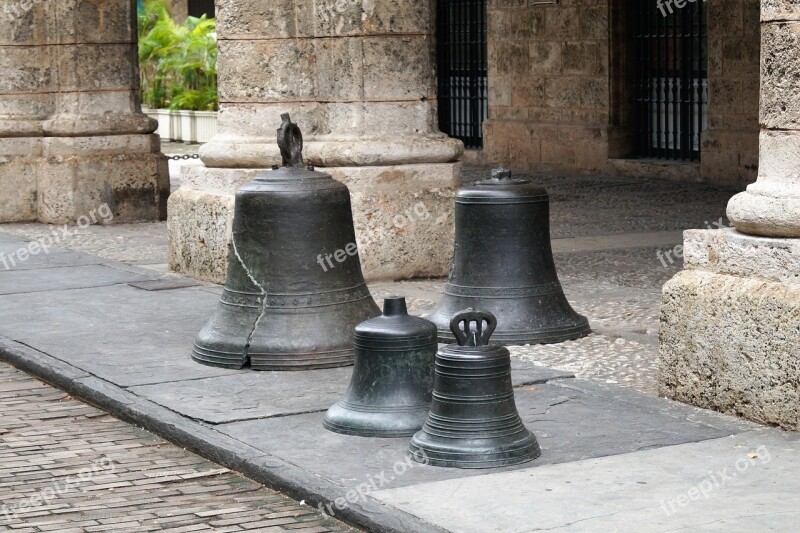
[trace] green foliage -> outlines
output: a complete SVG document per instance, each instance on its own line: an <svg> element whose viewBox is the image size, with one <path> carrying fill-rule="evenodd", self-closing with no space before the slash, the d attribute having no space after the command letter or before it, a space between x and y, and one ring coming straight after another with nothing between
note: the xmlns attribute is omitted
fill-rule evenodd
<svg viewBox="0 0 800 533"><path fill-rule="evenodd" d="M178 24L172 19L164 0L146 0L138 15L140 71L143 103L148 107L190 110L218 110L218 104L216 64L217 60L216 25L215 19L188 17L184 23Z"/></svg>

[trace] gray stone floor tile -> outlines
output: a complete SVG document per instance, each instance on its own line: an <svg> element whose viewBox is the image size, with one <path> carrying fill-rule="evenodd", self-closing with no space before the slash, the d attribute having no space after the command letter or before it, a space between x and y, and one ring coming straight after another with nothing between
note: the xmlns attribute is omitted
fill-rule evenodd
<svg viewBox="0 0 800 533"><path fill-rule="evenodd" d="M800 436L771 430L761 430L718 439L626 454L461 479L456 483L443 481L379 491L371 494L376 499L403 509L413 509L418 516L451 530L465 533L550 531L557 532L589 532L612 531L626 533L715 531L720 532L797 531L800 523L800 481L796 475L785 476L800 469ZM501 498L486 496L502 494Z"/></svg>
<svg viewBox="0 0 800 533"><path fill-rule="evenodd" d="M647 397L633 391L583 380L559 380L540 385L518 388L515 392L516 404L524 423L537 437L542 448L542 456L531 464L497 469L503 471L581 460L717 438L739 433L758 426L725 416L706 412L662 399ZM350 488L373 479L393 478L387 485L394 487L487 474L487 470L469 471L420 465L409 466L406 455L409 438L376 439L341 435L326 430L321 426L322 412L302 415L238 422L217 426L220 431L275 456Z"/></svg>

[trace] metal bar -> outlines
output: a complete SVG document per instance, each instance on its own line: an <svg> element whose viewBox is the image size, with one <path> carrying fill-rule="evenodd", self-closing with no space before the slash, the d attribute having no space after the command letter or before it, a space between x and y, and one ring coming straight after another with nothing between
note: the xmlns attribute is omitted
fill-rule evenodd
<svg viewBox="0 0 800 533"><path fill-rule="evenodd" d="M463 106L464 84L464 65L463 18L463 9L456 9L456 6L463 8L458 2L451 2L451 8L453 11L455 29L453 53L454 53L454 71L457 73L455 85L456 96L455 101L456 105L455 110L455 127L456 135L465 140L463 128L464 121Z"/></svg>
<svg viewBox="0 0 800 533"><path fill-rule="evenodd" d="M469 20L469 46L471 59L470 62L470 91L469 95L470 123L470 144L475 147L478 143L477 118L479 108L478 103L478 80L479 74L478 69L479 53L477 45L478 41L477 34L478 15L477 11L477 2L474 0L470 1Z"/></svg>
<svg viewBox="0 0 800 533"><path fill-rule="evenodd" d="M691 5L687 10L689 14L689 27L688 36L686 40L690 50L686 51L687 60L689 64L688 74L685 79L689 85L689 110L687 118L687 123L688 131L686 140L688 144L685 157L689 159L694 159L694 132L695 110L695 81L694 56L696 52L695 48L694 13L695 6Z"/></svg>
<svg viewBox="0 0 800 533"><path fill-rule="evenodd" d="M666 18L656 14L658 39L657 43L658 49L658 72L659 88L657 97L658 99L658 135L657 154L658 158L664 158L665 156L666 124L667 109L666 106L666 66L667 62L666 51Z"/></svg>
<svg viewBox="0 0 800 533"><path fill-rule="evenodd" d="M653 133L654 128L652 99L654 89L652 85L652 70L654 54L653 51L652 20L649 14L646 2L640 2L640 6L642 10L643 28L643 38L645 54L643 57L643 75L644 73L643 85L645 89L644 100L644 105L641 111L645 114L646 120L646 129L644 139L645 142L643 154L647 157L652 157Z"/></svg>
<svg viewBox="0 0 800 533"><path fill-rule="evenodd" d="M689 125L687 118L691 115L687 113L689 105L686 88L691 82L687 63L692 58L686 53L690 50L691 32L691 27L687 23L692 12L693 6L689 5L686 9L681 12L680 23L680 93L679 97L680 101L680 134L678 137L678 155L680 159L687 159L688 152L687 140L686 136L688 131Z"/></svg>
<svg viewBox="0 0 800 533"><path fill-rule="evenodd" d="M645 48L646 20L642 3L635 0L628 0L628 13L635 11L636 15L633 20L628 20L628 28L633 28L633 38L631 42L632 50L633 79L636 80L633 85L633 108L631 113L634 135L633 141L634 155L640 155L644 153L647 142L643 142L649 134L645 96L647 88L644 64L646 60ZM633 9L634 5L637 9Z"/></svg>
<svg viewBox="0 0 800 533"><path fill-rule="evenodd" d="M672 17L672 28L671 32L672 46L672 68L670 74L670 78L672 83L671 92L672 128L672 146L670 151L673 158L677 158L679 153L679 120L680 116L679 91L678 85L680 80L679 59L680 57L678 43L682 35L679 26L679 22L684 13L682 12Z"/></svg>
<svg viewBox="0 0 800 533"><path fill-rule="evenodd" d="M649 61L650 56L649 29L649 20L644 3L641 3L642 13L642 38L640 42L641 53L640 57L641 71L641 82L644 90L642 94L643 101L639 108L638 112L644 115L644 123L645 127L644 136L644 143L640 151L640 155L649 156L650 136L652 127L649 101L650 93L650 84Z"/></svg>

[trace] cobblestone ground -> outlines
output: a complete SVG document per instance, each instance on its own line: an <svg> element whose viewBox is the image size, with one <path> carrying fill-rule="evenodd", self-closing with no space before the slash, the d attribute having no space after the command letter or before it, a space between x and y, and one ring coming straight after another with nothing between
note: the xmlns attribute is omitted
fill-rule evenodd
<svg viewBox="0 0 800 533"><path fill-rule="evenodd" d="M291 499L164 441L150 433L124 423L97 409L77 401L60 391L0 362L0 531L29 532L161 531L182 532L204 531L317 532L351 532L355 530Z"/></svg>
<svg viewBox="0 0 800 533"><path fill-rule="evenodd" d="M565 240L599 236L617 236L616 241L606 249L594 249L555 254L558 273L570 302L577 311L589 317L594 333L586 338L556 345L516 347L511 350L514 355L547 366L573 372L579 376L627 386L652 395L657 393L659 303L661 286L683 267L681 261L668 262L658 255L681 243L679 235L673 245L660 249L652 246L646 235L695 228L705 228L723 224L727 201L737 190L709 185L628 178L529 176L547 189L551 199L551 231L553 239ZM60 244L64 247L165 272L167 268L166 227L164 223L100 226L77 229ZM396 292L408 297L411 311L424 316L433 311L443 291L444 280L370 284L376 299ZM52 228L39 224L9 224L0 226L0 230L34 239L49 233ZM489 169L465 168L464 183L489 175ZM197 147L172 143L164 148L165 153L192 153Z"/></svg>

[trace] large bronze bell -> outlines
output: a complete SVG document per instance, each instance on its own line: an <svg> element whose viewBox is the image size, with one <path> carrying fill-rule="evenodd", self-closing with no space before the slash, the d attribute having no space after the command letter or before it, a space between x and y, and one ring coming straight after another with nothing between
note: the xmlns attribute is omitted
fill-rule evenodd
<svg viewBox="0 0 800 533"><path fill-rule="evenodd" d="M351 365L354 356L352 332L355 325L380 313L364 282L356 243L348 188L328 175L303 166L301 132L287 115L282 115L283 122L278 131L278 141L284 166L259 175L237 191L227 281L216 313L198 335L192 355L194 361L213 366L240 368L248 364L257 370L294 370ZM324 261L333 255L337 261Z"/></svg>
<svg viewBox="0 0 800 533"><path fill-rule="evenodd" d="M587 319L575 312L567 301L557 276L550 241L549 216L549 199L546 190L525 179L513 179L509 170L497 169L490 178L475 182L472 186L459 190L456 200L455 216L456 232L455 251L449 279L439 306L429 319L437 325L440 342L447 343L455 341L450 329L450 318L461 309L472 307L486 310L497 316L500 326L493 338L498 345L512 345L555 343L586 336L590 331Z"/></svg>
<svg viewBox="0 0 800 533"><path fill-rule="evenodd" d="M425 319L408 315L404 297L385 298L383 315L366 321L356 326L354 335L355 365L349 387L344 398L327 411L323 423L325 428L338 433L372 437L392 437L411 436L422 427L430 408L434 359L437 351L436 326Z"/></svg>
<svg viewBox="0 0 800 533"><path fill-rule="evenodd" d="M468 310L457 313L451 320L451 331L458 341L458 345L447 345L436 355L433 397L430 413L423 427L412 439L409 450L413 460L435 466L466 468L488 468L506 466L531 461L540 455L540 448L534 436L522 423L515 404L512 384L510 354L505 347L487 345L498 321L491 313Z"/></svg>

